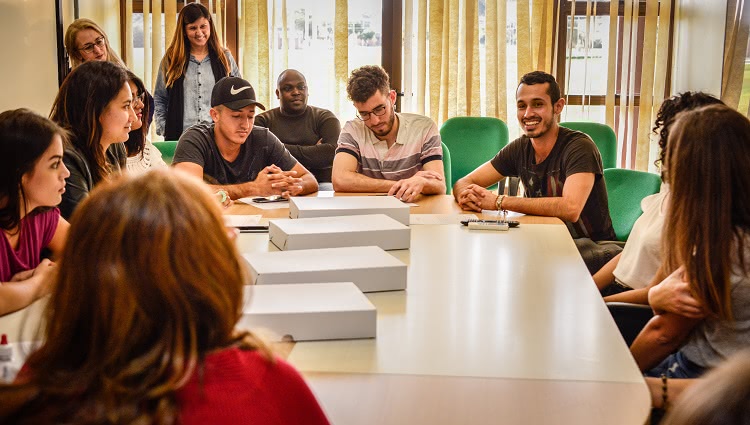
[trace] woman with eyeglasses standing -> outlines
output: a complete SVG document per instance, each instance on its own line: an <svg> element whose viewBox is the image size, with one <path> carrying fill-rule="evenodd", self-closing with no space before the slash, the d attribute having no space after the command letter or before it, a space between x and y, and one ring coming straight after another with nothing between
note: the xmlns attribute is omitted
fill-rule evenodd
<svg viewBox="0 0 750 425"><path fill-rule="evenodd" d="M120 173L127 161L127 154L123 142L128 140L132 124L136 119L132 104L132 93L128 83L129 79L125 68L108 62L88 61L72 70L61 86L50 113L50 118L70 133L70 146L65 149L63 160L71 175L66 179L67 187L59 207L64 218L69 218L79 203L86 198L95 185L109 179L111 175Z"/></svg>
<svg viewBox="0 0 750 425"><path fill-rule="evenodd" d="M241 77L239 70L230 52L223 47L217 35L211 15L206 7L199 3L188 3L179 13L176 31L160 65L154 93L156 132L167 140L178 140L181 134L192 125L202 123L211 125L210 108L210 100L213 87L217 81L228 75Z"/></svg>
<svg viewBox="0 0 750 425"><path fill-rule="evenodd" d="M149 131L153 116L153 100L147 91L141 79L131 72L127 71L129 79L128 84L131 90L133 98L132 105L136 119L132 124L128 139L125 143L125 147L127 151L127 172L131 174L140 174L146 172L151 168L168 166L162 158L162 154L151 142L148 137Z"/></svg>
<svg viewBox="0 0 750 425"><path fill-rule="evenodd" d="M124 67L124 64L110 46L106 34L96 23L89 19L85 18L79 18L71 23L66 32L64 39L65 48L71 60L71 68L75 68L85 62L94 60L111 62Z"/></svg>

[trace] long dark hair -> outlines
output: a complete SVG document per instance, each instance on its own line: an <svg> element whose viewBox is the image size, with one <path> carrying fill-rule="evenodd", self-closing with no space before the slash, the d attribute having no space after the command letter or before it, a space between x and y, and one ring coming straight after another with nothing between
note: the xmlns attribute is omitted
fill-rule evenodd
<svg viewBox="0 0 750 425"><path fill-rule="evenodd" d="M49 117L62 127L71 133L71 142L77 149L81 151L92 169L92 176L95 183L109 176L110 170L100 143L103 130L99 120L108 104L116 97L128 81L128 77L124 68L109 62L97 61L89 61L75 68L66 78L60 88Z"/></svg>
<svg viewBox="0 0 750 425"><path fill-rule="evenodd" d="M21 210L26 204L26 195L23 190L22 181L22 176L33 170L34 166L51 144L54 136L59 135L64 142L66 138L66 132L52 121L27 109L21 109L11 110L0 113L0 206L0 228L7 230L16 229L20 223L21 217Z"/></svg>
<svg viewBox="0 0 750 425"><path fill-rule="evenodd" d="M697 298L712 316L727 320L732 320L730 276L736 263L746 273L744 238L750 228L750 172L750 122L745 116L724 105L712 105L679 114L669 136L665 175L671 189L670 205L666 216L663 241L665 256L663 270L670 271L685 266L685 276Z"/></svg>
<svg viewBox="0 0 750 425"><path fill-rule="evenodd" d="M245 349L258 349L270 360L268 348L250 332L234 330L242 313L243 289L249 279L233 241L228 237L219 205L202 182L168 170L155 170L133 179L126 176L98 185L81 204L71 220L67 246L60 261L56 284L45 311L44 344L29 356L16 384L0 387L0 422L25 424L48 423L125 423L164 424L177 422L179 408L174 393L189 381L209 352L236 344Z"/></svg>
<svg viewBox="0 0 750 425"><path fill-rule="evenodd" d="M142 152L144 148L148 135L152 117L151 104L151 99L142 81L135 74L128 70L127 73L130 83L131 82L136 86L138 93L133 93L134 97L144 93L142 116L142 124L141 129L133 130L129 133L129 137L125 144L128 156L133 156Z"/></svg>
<svg viewBox="0 0 750 425"><path fill-rule="evenodd" d="M179 13L177 25L171 42L166 52L163 64L163 69L166 87L171 87L185 72L190 55L190 43L185 32L185 27L190 24L201 18L206 18L209 23L211 33L208 40L208 49L214 53L225 69L228 75L231 71L231 66L216 32L213 20L208 9L200 3L190 3L185 5Z"/></svg>

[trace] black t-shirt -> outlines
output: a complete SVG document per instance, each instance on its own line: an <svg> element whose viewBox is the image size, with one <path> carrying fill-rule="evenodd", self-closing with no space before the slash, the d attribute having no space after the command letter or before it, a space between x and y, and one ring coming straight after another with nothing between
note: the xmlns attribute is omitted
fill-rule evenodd
<svg viewBox="0 0 750 425"><path fill-rule="evenodd" d="M318 182L331 182L332 164L341 128L340 122L333 113L325 109L314 107L308 105L304 113L298 116L284 115L278 107L262 113L255 117L255 124L267 128L283 142L291 154L317 178ZM318 144L319 139L323 141Z"/></svg>
<svg viewBox="0 0 750 425"><path fill-rule="evenodd" d="M501 175L508 177L519 177L525 187L525 197L561 197L565 181L569 176L579 173L593 173L595 177L594 185L585 204L579 219L576 223L565 222L573 238L587 237L595 241L616 239L609 213L606 187L603 177L603 168L600 154L594 142L584 133L560 127L557 140L548 157L539 164L535 164L535 153L530 139L524 135L504 147L490 162Z"/></svg>
<svg viewBox="0 0 750 425"><path fill-rule="evenodd" d="M234 161L230 162L223 158L216 145L214 137L214 125L197 124L191 127L180 136L172 163L189 162L203 166L204 178L207 182L214 184L237 184L254 181L261 170L270 165L275 165L286 171L290 170L298 163L287 150L277 137L266 128L255 126L240 149L240 153Z"/></svg>

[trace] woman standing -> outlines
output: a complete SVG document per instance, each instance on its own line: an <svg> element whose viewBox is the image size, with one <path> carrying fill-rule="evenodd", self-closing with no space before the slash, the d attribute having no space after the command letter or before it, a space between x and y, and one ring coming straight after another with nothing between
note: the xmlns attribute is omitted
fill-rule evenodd
<svg viewBox="0 0 750 425"><path fill-rule="evenodd" d="M127 156L123 142L128 140L135 114L132 107L132 95L126 70L122 67L108 62L92 61L83 64L74 69L61 86L49 117L71 134L71 146L65 149L64 162L71 174L67 180L67 189L63 196L60 207L63 217L69 218L77 206L100 181L108 179L111 174L117 174L125 167Z"/></svg>
<svg viewBox="0 0 750 425"><path fill-rule="evenodd" d="M106 35L102 29L92 20L84 18L79 18L72 22L66 31L64 39L65 48L71 60L71 68L75 68L85 62L94 60L99 61L107 61L124 67L124 64L110 46Z"/></svg>
<svg viewBox="0 0 750 425"><path fill-rule="evenodd" d="M233 241L234 234L225 228L219 205L202 182L167 170L155 170L133 179L125 178L98 187L72 219L69 244L77 249L66 249L60 264L59 278L47 307L43 346L31 354L13 386L0 387L0 423L28 424L51 423L194 424L223 424L250 423L260 425L283 424L328 425L328 421L307 385L293 367L270 353L268 347L251 332L234 328L242 314L243 289L249 279Z"/></svg>
<svg viewBox="0 0 750 425"><path fill-rule="evenodd" d="M195 124L202 123L210 124L212 121L209 114L211 93L216 81L228 75L240 77L239 70L230 52L223 47L216 34L215 28L208 9L200 3L188 3L180 12L175 33L160 65L154 94L156 131L167 140L178 140L183 131Z"/></svg>
<svg viewBox="0 0 750 425"><path fill-rule="evenodd" d="M127 172L130 174L138 174L143 173L154 167L166 167L167 165L162 158L162 154L159 151L151 142L148 137L150 125L153 117L152 99L146 90L144 84L136 75L129 71L127 72L129 79L128 84L131 90L133 97L133 101L132 106L136 117L131 127L131 131L125 145L127 152Z"/></svg>
<svg viewBox="0 0 750 425"><path fill-rule="evenodd" d="M48 259L41 260L42 249L49 248L55 256L61 253L69 225L60 215L60 211L55 206L60 203L62 194L65 190L65 180L70 174L62 162L64 131L51 121L28 110L20 109L3 112L0 116L0 226L2 233L0 244L0 316L27 306L49 291L49 276L57 267Z"/></svg>

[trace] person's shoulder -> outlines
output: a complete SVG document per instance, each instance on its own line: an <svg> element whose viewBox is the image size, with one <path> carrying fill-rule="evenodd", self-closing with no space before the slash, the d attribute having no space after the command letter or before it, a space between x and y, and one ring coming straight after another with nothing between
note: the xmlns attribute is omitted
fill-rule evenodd
<svg viewBox="0 0 750 425"><path fill-rule="evenodd" d="M400 119L405 122L409 124L417 124L421 125L428 126L436 125L434 121L429 117L424 115L411 113L397 113Z"/></svg>
<svg viewBox="0 0 750 425"><path fill-rule="evenodd" d="M193 141L191 142L200 141L214 141L214 135L213 131L214 125L212 124L207 124L199 123L201 124L196 124L188 128L180 137L179 141Z"/></svg>
<svg viewBox="0 0 750 425"><path fill-rule="evenodd" d="M565 127L559 126L559 130L557 140L566 144L584 146L595 147L595 144L589 135L580 131L570 129Z"/></svg>
<svg viewBox="0 0 750 425"><path fill-rule="evenodd" d="M317 117L321 118L321 119L330 117L337 118L335 114L331 111L327 109L319 107L309 105L308 104L306 113L310 113Z"/></svg>

